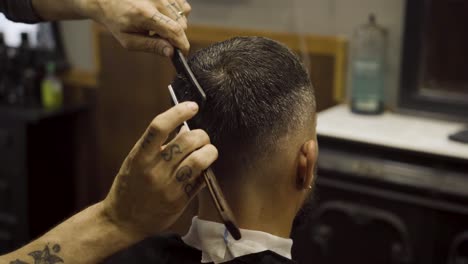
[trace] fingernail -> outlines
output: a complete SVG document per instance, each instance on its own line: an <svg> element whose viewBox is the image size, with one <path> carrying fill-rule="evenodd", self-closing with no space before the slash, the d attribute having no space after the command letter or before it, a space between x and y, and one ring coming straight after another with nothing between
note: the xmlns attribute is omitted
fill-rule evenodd
<svg viewBox="0 0 468 264"><path fill-rule="evenodd" d="M194 111L198 110L198 105L194 102L189 102L187 105L188 108Z"/></svg>
<svg viewBox="0 0 468 264"><path fill-rule="evenodd" d="M163 50L163 54L167 57L168 57L172 54L171 53L170 47L164 47Z"/></svg>

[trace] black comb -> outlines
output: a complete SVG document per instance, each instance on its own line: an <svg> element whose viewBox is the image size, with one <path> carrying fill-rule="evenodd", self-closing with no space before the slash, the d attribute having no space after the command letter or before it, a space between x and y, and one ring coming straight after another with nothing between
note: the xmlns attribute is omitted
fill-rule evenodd
<svg viewBox="0 0 468 264"><path fill-rule="evenodd" d="M178 74L182 74L188 80L192 87L195 87L196 90L195 93L189 93L194 96L196 97L190 99L196 102L202 108L206 100L206 95L204 91L198 82L188 64L183 54L177 47L174 51L174 55L172 58L172 62ZM178 87L174 87L174 91L176 94L179 101L183 101L188 91L184 91Z"/></svg>
<svg viewBox="0 0 468 264"><path fill-rule="evenodd" d="M230 208L225 199L218 182L211 168L209 168L203 172L204 180L210 193L213 202L226 228L233 238L237 240L241 239L241 233L236 223L235 218ZM192 87L196 89L195 93L189 93L191 94L195 94L196 98L195 101L202 107L206 102L206 95L191 70L183 54L179 49L175 49L172 61L178 74L184 75L186 79L188 79ZM181 97L184 98L188 91L183 92L181 87L172 87L170 84L169 89L174 104L178 104ZM189 129L187 123L184 125Z"/></svg>

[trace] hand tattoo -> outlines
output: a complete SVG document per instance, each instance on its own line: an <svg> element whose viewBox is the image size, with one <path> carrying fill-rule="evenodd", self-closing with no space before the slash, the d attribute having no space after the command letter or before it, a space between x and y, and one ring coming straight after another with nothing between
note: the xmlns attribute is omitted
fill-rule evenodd
<svg viewBox="0 0 468 264"><path fill-rule="evenodd" d="M62 259L56 255L52 254L55 253L59 253L61 249L60 245L56 244L52 247L52 248L53 253L50 252L49 246L47 244L44 249L45 250L34 251L28 254L30 256L34 259L34 264L47 264L64 263L63 259ZM11 261L10 264L27 264L29 263L16 259L18 260Z"/></svg>
<svg viewBox="0 0 468 264"><path fill-rule="evenodd" d="M155 135L154 132L150 131L149 130L146 136L141 145L142 149L143 149L150 144L152 140L153 140Z"/></svg>
<svg viewBox="0 0 468 264"><path fill-rule="evenodd" d="M170 146L169 146L164 149L164 150L161 154L162 158L166 161L168 161L172 160L173 156L176 154L182 154L182 152L179 146L180 145L175 144Z"/></svg>
<svg viewBox="0 0 468 264"><path fill-rule="evenodd" d="M198 177L194 183L193 184L187 183L184 187L184 191L189 199L190 199L203 183L203 178L202 176Z"/></svg>
<svg viewBox="0 0 468 264"><path fill-rule="evenodd" d="M193 183L188 182L191 177L193 172L191 167L187 166L183 166L177 171L176 176L177 181L183 183L183 185L184 191L189 199L193 196L194 192L198 190L200 185L204 182L202 177L197 178Z"/></svg>
<svg viewBox="0 0 468 264"><path fill-rule="evenodd" d="M192 170L189 166L185 166L181 168L180 168L176 175L176 178L178 182L184 182L191 178L192 174Z"/></svg>
<svg viewBox="0 0 468 264"><path fill-rule="evenodd" d="M9 264L29 264L27 263L22 261L18 259L14 261L9 262L11 263Z"/></svg>

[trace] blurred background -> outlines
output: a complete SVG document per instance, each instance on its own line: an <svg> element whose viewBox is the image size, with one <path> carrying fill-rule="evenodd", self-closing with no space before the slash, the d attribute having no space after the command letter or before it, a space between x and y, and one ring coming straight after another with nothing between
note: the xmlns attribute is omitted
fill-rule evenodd
<svg viewBox="0 0 468 264"><path fill-rule="evenodd" d="M292 234L294 240L293 257L300 263L468 263L468 127L468 1L464 0L206 0L193 0L187 34L193 51L234 36L256 35L269 37L285 43L299 55L308 69L316 91L318 110L318 132L320 151L317 186L313 206L303 224L295 227ZM92 21L74 21L27 26L9 22L0 13L0 253L9 251L36 237L76 212L104 198L122 161L152 119L171 105L167 88L175 73L169 60L150 54L130 52L123 49L110 33ZM198 207L195 202L170 230L184 234Z"/></svg>

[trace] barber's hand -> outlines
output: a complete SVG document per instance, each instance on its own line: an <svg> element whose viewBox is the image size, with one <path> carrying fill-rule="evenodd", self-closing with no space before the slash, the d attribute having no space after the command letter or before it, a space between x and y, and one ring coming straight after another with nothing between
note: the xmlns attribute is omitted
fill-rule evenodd
<svg viewBox="0 0 468 264"><path fill-rule="evenodd" d="M168 57L173 55L173 46L177 47L187 54L190 46L185 33L187 26L187 21L186 16L191 12L191 7L186 0L74 0L76 4L79 13L91 18L107 27L121 44L125 48L130 50L152 52ZM154 37L148 36L150 30L160 37Z"/></svg>
<svg viewBox="0 0 468 264"><path fill-rule="evenodd" d="M217 158L217 149L211 144L208 135L202 130L189 131L182 129L176 137L167 144L163 146L169 134L184 121L193 117L199 109L195 103L186 102L177 105L155 118L125 160L116 178L109 194L103 202L104 213L120 228L142 238L155 234L164 230L176 221L188 203L205 185L201 173L209 167Z"/></svg>

